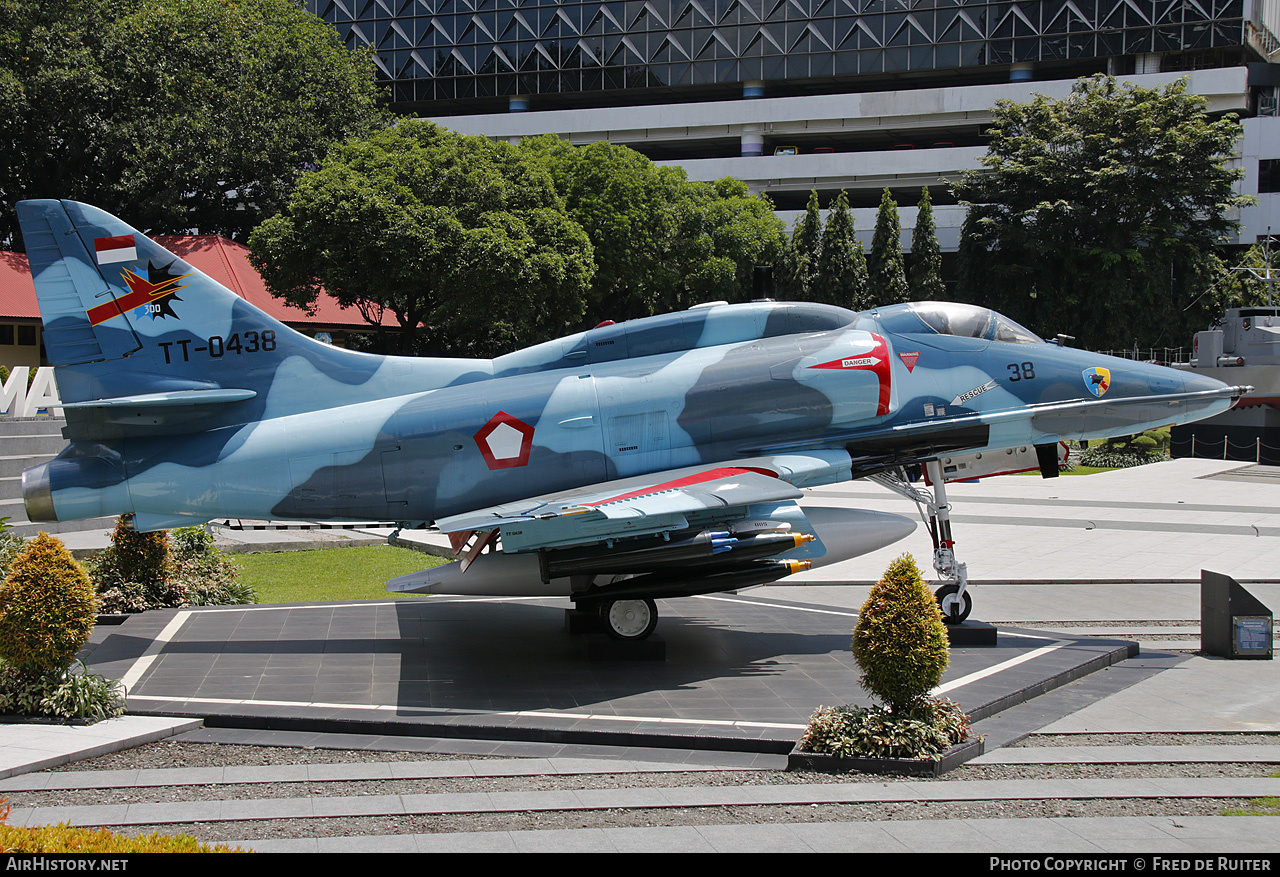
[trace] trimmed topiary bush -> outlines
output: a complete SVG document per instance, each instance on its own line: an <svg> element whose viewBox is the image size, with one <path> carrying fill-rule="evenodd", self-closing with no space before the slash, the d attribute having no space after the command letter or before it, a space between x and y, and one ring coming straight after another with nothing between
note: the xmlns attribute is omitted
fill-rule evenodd
<svg viewBox="0 0 1280 877"><path fill-rule="evenodd" d="M22 674L34 676L53 671L66 671L89 636L96 619L97 601L93 586L60 540L42 532L29 542L13 561L11 572L0 590L0 658Z"/></svg>
<svg viewBox="0 0 1280 877"><path fill-rule="evenodd" d="M95 721L125 712L122 685L90 672L75 659L90 635L96 619L97 599L92 584L60 540L42 532L14 557L8 577L0 589L0 713Z"/></svg>
<svg viewBox="0 0 1280 877"><path fill-rule="evenodd" d="M906 553L892 563L881 579L872 589L860 612L852 643L854 656L863 673L862 684L895 712L905 712L938 685L949 661L949 641L940 608L925 583L912 556Z"/></svg>
<svg viewBox="0 0 1280 877"><path fill-rule="evenodd" d="M909 759L938 759L952 747L970 738L969 719L955 702L931 696L949 662L949 640L941 611L910 554L903 555L891 564L862 607L851 645L862 674L862 685L886 705L866 707L818 707L798 745L801 751L834 755L842 758Z"/></svg>

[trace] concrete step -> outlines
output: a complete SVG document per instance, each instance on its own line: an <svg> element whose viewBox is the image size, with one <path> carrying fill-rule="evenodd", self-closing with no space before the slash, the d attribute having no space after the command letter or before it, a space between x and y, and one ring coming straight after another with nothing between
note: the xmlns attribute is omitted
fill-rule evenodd
<svg viewBox="0 0 1280 877"><path fill-rule="evenodd" d="M0 437L37 434L60 434L62 428L66 425L64 420L60 418L45 417L25 418L14 418L0 417Z"/></svg>
<svg viewBox="0 0 1280 877"><path fill-rule="evenodd" d="M33 434L9 436L0 436L0 454L7 456L35 455L46 456L52 456L59 453L68 446L68 442L59 434Z"/></svg>
<svg viewBox="0 0 1280 877"><path fill-rule="evenodd" d="M19 478L24 470L40 463L54 458L55 454L45 455L0 455L0 478Z"/></svg>

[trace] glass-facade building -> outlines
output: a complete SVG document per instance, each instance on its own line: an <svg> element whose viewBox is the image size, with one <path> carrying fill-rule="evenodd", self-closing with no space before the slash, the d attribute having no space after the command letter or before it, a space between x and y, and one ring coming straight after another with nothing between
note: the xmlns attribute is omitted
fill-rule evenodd
<svg viewBox="0 0 1280 877"><path fill-rule="evenodd" d="M614 2L569 2L553 0L310 0L310 9L335 26L350 48L372 46L398 105L437 104L482 107L485 99L528 96L536 107L540 98L577 96L583 99L657 89L696 96L714 94L718 88L762 82L788 91L826 88L858 78L949 71L973 72L1022 64L1078 65L1157 54L1178 55L1184 67L1262 60L1268 48L1265 0L1019 0L1015 2L975 2L971 0L618 0Z"/></svg>
<svg viewBox="0 0 1280 877"><path fill-rule="evenodd" d="M1241 244L1280 232L1280 193L1273 192L1273 169L1280 161L1280 63L1280 0L594 0L308 0L309 9L333 25L350 49L371 48L396 110L434 119L461 132L513 141L550 131L575 144L604 139L633 147L655 160L681 165L693 180L733 176L769 197L788 222L816 189L823 203L846 190L860 229L870 229L884 187L904 205L916 204L922 186L930 186L943 249L957 244L964 209L947 199L946 179L979 166L995 101L1067 95L1076 77L1104 72L1159 88L1185 75L1213 113L1235 112L1246 121L1237 159L1246 171L1241 193L1258 196L1258 205L1241 210ZM909 246L913 209L903 209L904 246Z"/></svg>

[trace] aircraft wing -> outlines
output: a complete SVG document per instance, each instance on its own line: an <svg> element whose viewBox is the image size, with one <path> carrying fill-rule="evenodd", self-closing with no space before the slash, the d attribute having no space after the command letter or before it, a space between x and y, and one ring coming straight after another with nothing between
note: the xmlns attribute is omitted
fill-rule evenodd
<svg viewBox="0 0 1280 877"><path fill-rule="evenodd" d="M714 463L610 481L445 517L434 522L437 528L448 533L501 529L504 552L518 552L684 528L689 515L795 500L803 494L799 487L849 478L850 458L845 451L820 450L808 453L756 457Z"/></svg>

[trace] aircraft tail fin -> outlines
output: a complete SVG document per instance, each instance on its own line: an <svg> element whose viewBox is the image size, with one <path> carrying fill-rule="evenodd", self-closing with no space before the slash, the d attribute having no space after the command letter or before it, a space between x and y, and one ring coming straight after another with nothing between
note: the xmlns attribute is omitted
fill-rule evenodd
<svg viewBox="0 0 1280 877"><path fill-rule="evenodd" d="M308 411L337 403L368 400L441 386L472 372L483 374L488 362L387 357L346 350L324 344L291 329L114 216L91 206L69 201L39 200L18 203L18 212L44 325L44 343L67 413L69 438L108 438L144 427L155 433L191 431Z"/></svg>
<svg viewBox="0 0 1280 877"><path fill-rule="evenodd" d="M64 402L79 403L214 390L256 390L262 373L293 352L314 360L331 357L331 349L290 329L117 218L89 205L66 201L22 201L17 208L44 325L44 344L49 361L58 368L59 388Z"/></svg>

